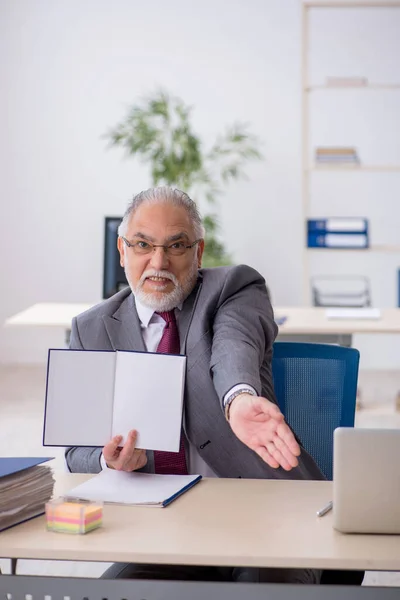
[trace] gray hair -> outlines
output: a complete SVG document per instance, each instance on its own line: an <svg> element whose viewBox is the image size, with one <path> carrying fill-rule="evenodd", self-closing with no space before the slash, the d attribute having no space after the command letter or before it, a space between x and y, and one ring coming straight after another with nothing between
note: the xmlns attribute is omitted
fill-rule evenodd
<svg viewBox="0 0 400 600"><path fill-rule="evenodd" d="M142 204L151 204L168 203L185 208L193 225L196 238L204 238L205 232L201 217L195 202L183 191L166 186L162 186L146 189L133 197L126 210L121 223L118 229L118 236L126 236L128 223L131 217Z"/></svg>

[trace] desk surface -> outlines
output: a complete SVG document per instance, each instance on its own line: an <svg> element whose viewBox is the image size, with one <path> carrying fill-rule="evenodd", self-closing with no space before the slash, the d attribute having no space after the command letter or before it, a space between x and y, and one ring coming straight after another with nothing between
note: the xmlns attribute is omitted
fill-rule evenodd
<svg viewBox="0 0 400 600"><path fill-rule="evenodd" d="M332 512L320 519L315 512L331 499L331 482L251 480L229 479L205 479L165 509L106 505L104 509L104 527L84 536L46 532L44 516L0 533L0 557L98 561L111 562L141 562L175 564L221 565L384 570L400 570L400 536L362 535L341 534L332 528ZM57 477L56 494L64 493L89 476L62 474Z"/></svg>
<svg viewBox="0 0 400 600"><path fill-rule="evenodd" d="M26 309L8 318L5 322L5 326L57 326L65 328L70 328L73 317L90 308L94 304L68 303L39 303L33 305Z"/></svg>
<svg viewBox="0 0 400 600"><path fill-rule="evenodd" d="M276 318L287 317L286 321L279 328L280 334L307 334L305 335L338 334L342 335L359 333L370 334L400 334L400 308L391 308L381 309L381 318L377 319L351 319L347 318L339 319L328 319L326 316L326 309L318 307L275 307Z"/></svg>
<svg viewBox="0 0 400 600"><path fill-rule="evenodd" d="M276 318L287 317L285 323L279 327L280 334L300 334L334 334L375 333L400 333L400 309L392 308L382 309L380 319L326 319L326 309L314 307L275 307ZM40 303L34 305L23 311L12 316L5 321L5 326L57 326L69 329L73 317L91 307L91 304Z"/></svg>

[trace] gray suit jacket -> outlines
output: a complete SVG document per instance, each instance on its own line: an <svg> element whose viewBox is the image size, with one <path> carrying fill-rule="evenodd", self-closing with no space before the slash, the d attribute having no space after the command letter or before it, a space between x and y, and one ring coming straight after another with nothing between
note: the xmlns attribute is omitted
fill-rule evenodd
<svg viewBox="0 0 400 600"><path fill-rule="evenodd" d="M187 365L184 406L184 428L187 437L214 472L221 477L296 479L323 479L323 476L311 457L302 449L298 467L289 472L271 468L235 436L225 418L222 403L225 393L238 383L248 383L261 395L275 402L271 368L272 347L277 331L265 281L257 271L245 265L200 270L196 286L185 302L177 318L181 344L181 353L187 355ZM129 350L146 351L133 295L127 288L75 318L72 323L70 347L74 349L101 350ZM101 448L70 448L65 452L69 469L74 472L100 472ZM148 452L149 461L144 470L152 471L154 467L152 452Z"/></svg>

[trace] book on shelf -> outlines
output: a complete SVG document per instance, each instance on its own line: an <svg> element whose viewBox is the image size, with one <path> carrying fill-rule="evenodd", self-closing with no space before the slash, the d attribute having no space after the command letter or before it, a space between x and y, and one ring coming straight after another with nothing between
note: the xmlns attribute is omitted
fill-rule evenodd
<svg viewBox="0 0 400 600"><path fill-rule="evenodd" d="M346 147L317 147L315 151L315 160L317 164L332 164L336 165L341 164L359 164L359 159L356 148Z"/></svg>
<svg viewBox="0 0 400 600"><path fill-rule="evenodd" d="M315 152L319 155L352 155L357 154L356 148L352 147L345 147L331 146L329 147L317 147Z"/></svg>
<svg viewBox="0 0 400 600"><path fill-rule="evenodd" d="M354 234L359 233L368 234L368 219L360 217L329 217L331 218L308 219L307 222L308 233L314 232L323 233L331 232L336 233L347 233Z"/></svg>
<svg viewBox="0 0 400 600"><path fill-rule="evenodd" d="M310 280L312 293L313 305L323 307L352 307L356 308L367 307L371 305L370 283L368 277L357 275L315 275Z"/></svg>
<svg viewBox="0 0 400 600"><path fill-rule="evenodd" d="M53 493L54 480L51 469L42 463L52 459L51 457L32 458L28 457L8 457L0 459L0 531L28 520L45 512L45 505L50 499Z"/></svg>
<svg viewBox="0 0 400 600"><path fill-rule="evenodd" d="M331 218L307 219L308 248L367 248L369 244L368 234L369 236L368 219L361 217L329 217Z"/></svg>
<svg viewBox="0 0 400 600"><path fill-rule="evenodd" d="M367 234L357 233L321 233L316 231L308 233L308 248L321 248L344 249L367 249L369 245Z"/></svg>
<svg viewBox="0 0 400 600"><path fill-rule="evenodd" d="M325 162L358 162L358 158L357 155L350 155L346 154L342 155L336 154L326 154L322 155L316 155L316 159L318 163Z"/></svg>
<svg viewBox="0 0 400 600"><path fill-rule="evenodd" d="M326 86L331 87L363 87L368 85L368 80L366 77L354 76L327 76L325 82L326 80Z"/></svg>

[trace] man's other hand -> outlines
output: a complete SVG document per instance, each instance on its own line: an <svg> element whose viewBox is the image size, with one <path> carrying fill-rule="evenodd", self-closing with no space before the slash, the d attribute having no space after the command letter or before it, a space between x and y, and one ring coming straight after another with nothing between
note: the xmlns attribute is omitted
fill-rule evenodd
<svg viewBox="0 0 400 600"><path fill-rule="evenodd" d="M229 411L229 422L234 433L241 441L260 456L270 467L277 468L281 466L284 470L288 471L297 466L300 453L300 448L291 430L285 422L284 417L277 405L262 397L244 393L238 396L232 401Z"/></svg>
<svg viewBox="0 0 400 600"><path fill-rule="evenodd" d="M122 448L119 444L122 442L122 435L116 436L107 444L103 447L103 456L108 468L110 468L121 471L131 472L139 469L145 466L147 462L147 458L146 451L142 449L136 449L137 431L133 430L129 432L126 442Z"/></svg>

